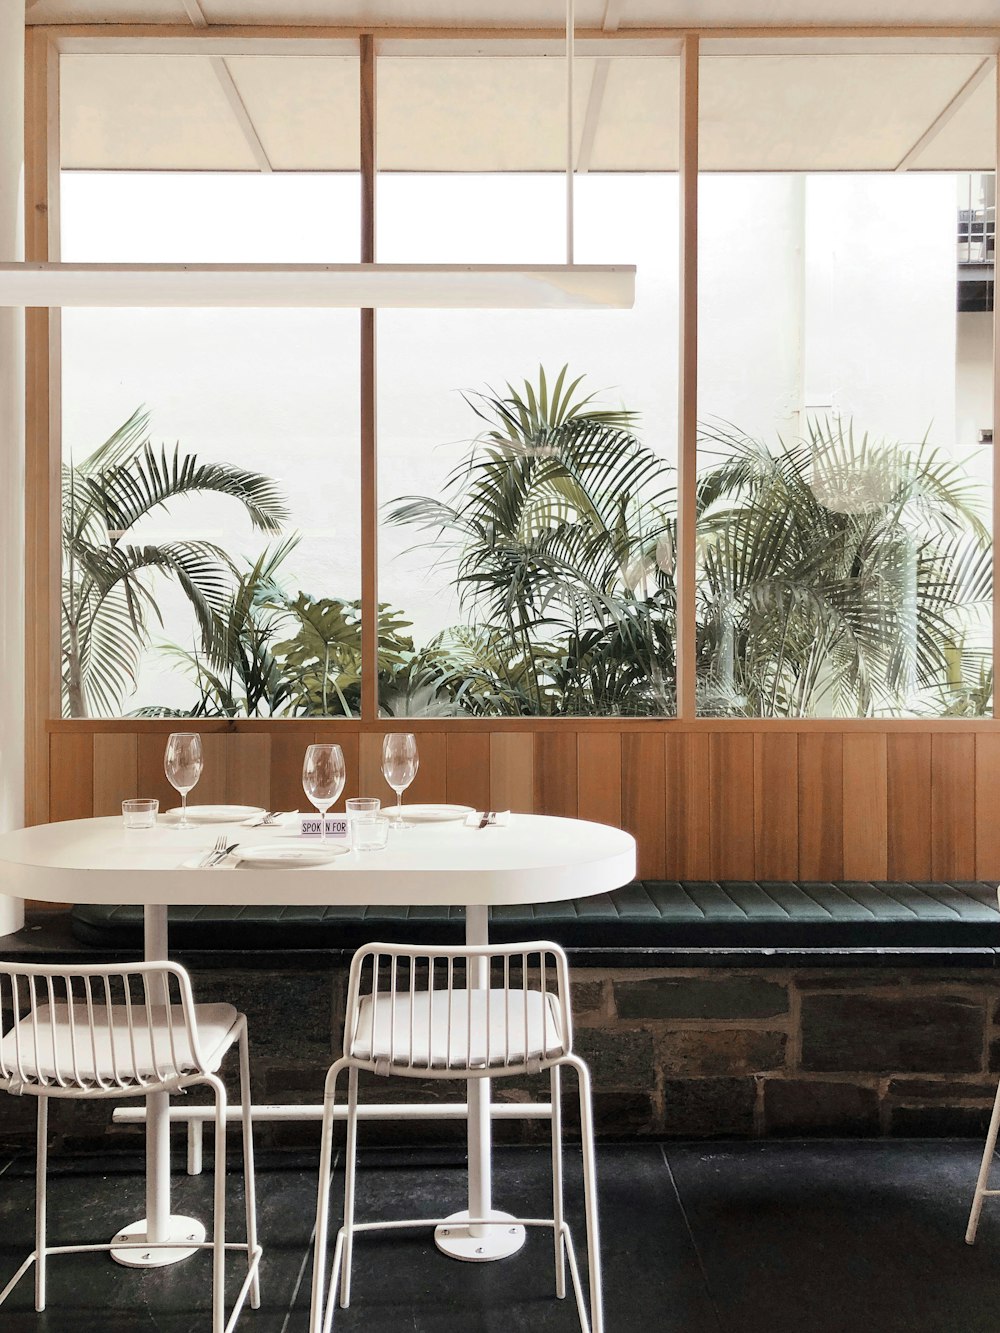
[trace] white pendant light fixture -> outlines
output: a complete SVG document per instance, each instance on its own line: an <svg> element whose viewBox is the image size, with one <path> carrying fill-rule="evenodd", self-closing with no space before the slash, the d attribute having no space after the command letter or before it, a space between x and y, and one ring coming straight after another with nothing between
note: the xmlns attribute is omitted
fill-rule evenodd
<svg viewBox="0 0 1000 1333"><path fill-rule="evenodd" d="M250 307L554 309L630 308L634 302L635 267L627 265L578 265L574 263L574 0L566 0L566 261L563 265L433 264L202 264L0 263L0 307Z"/></svg>
<svg viewBox="0 0 1000 1333"><path fill-rule="evenodd" d="M623 266L569 265L411 265L399 264L281 265L42 263L0 263L0 306L47 307L183 307L550 308L630 307L633 303L635 269Z"/></svg>

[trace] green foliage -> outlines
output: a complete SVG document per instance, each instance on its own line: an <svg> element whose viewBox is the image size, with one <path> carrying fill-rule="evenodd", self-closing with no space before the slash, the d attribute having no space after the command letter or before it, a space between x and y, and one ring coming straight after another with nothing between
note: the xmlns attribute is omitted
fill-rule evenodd
<svg viewBox="0 0 1000 1333"><path fill-rule="evenodd" d="M358 715L360 708L362 637L360 601L345 601L333 598L315 598L300 592L296 598L285 603L285 609L294 619L297 631L293 637L275 645L275 653L280 657L290 685L293 712L306 716ZM385 604L378 604L378 641L379 669L391 670L413 654L413 641L402 633L411 623Z"/></svg>
<svg viewBox="0 0 1000 1333"><path fill-rule="evenodd" d="M633 434L634 413L593 407L594 395L573 396L581 380L565 385L565 367L549 393L543 370L536 389L526 382L522 393L508 385L506 398L488 393L470 401L488 428L474 441L469 457L447 479L443 497L403 497L389 511L388 520L432 534L425 544L451 572L473 629L452 629L445 638L456 671L467 675L464 706L472 711L510 715L611 714L669 710L672 698L673 636L664 630L673 617L674 483L669 467Z"/></svg>
<svg viewBox="0 0 1000 1333"><path fill-rule="evenodd" d="M701 427L699 458L711 460L697 481L696 683L701 714L768 717L928 715L979 716L989 711L994 679L986 644L992 594L992 549L975 486L958 463L926 442L909 448L855 433L850 422L821 417L807 423L806 438L765 444L722 422ZM466 397L482 428L438 495L406 496L390 505L387 521L419 532L419 543L458 592L465 622L416 647L403 614L384 603L378 607L378 693L383 716L649 716L674 712L676 498L674 469L638 438L634 412L600 406L563 367L551 385L540 367L536 381ZM128 547L121 537L142 515L191 489L216 489L240 499L260 530L275 531L285 514L271 482L249 473L151 449L138 414L84 464L67 470L64 539L67 555L64 667L68 698L109 710L134 678L155 604L142 572L163 569L184 587L200 628L198 649L166 648L199 687L198 716L356 716L360 710L362 637L359 601L283 590L280 570L298 538L278 542L238 575L222 552L204 542Z"/></svg>
<svg viewBox="0 0 1000 1333"><path fill-rule="evenodd" d="M701 428L700 455L718 454L698 481L696 652L699 711L707 714L761 716L869 716L924 711L976 714L987 710L992 674L957 645L989 615L992 594L990 537L978 511L976 488L957 462L925 443L912 449L854 434L851 424L828 418L809 422L806 440L765 445L724 424ZM443 497L405 497L391 508L388 521L422 530L458 588L469 624L441 635L451 679L465 677L462 708L475 713L509 715L661 714L674 711L675 498L672 468L635 437L633 413L595 408L593 395L574 397L581 380L566 385L565 367L550 393L542 370L536 384L468 400L487 427L447 482Z"/></svg>
<svg viewBox="0 0 1000 1333"><path fill-rule="evenodd" d="M191 650L176 644L161 645L161 653L176 662L193 679L199 690L199 701L186 715L209 717L269 716L281 714L288 706L292 693L290 682L272 650L273 639L284 631L285 619L281 607L283 595L278 579L281 565L299 541L294 535L262 553L253 565L238 578L231 600L213 617L213 624L200 649ZM140 710L143 716L174 715L156 707Z"/></svg>
<svg viewBox="0 0 1000 1333"><path fill-rule="evenodd" d="M703 712L755 716L870 716L914 711L945 684L963 625L988 613L991 595L991 548L968 477L955 461L924 443L910 449L855 436L849 424L825 418L809 423L807 440L779 444L774 451L725 425L704 430L704 446L717 449L720 459L699 484L698 680Z"/></svg>
<svg viewBox="0 0 1000 1333"><path fill-rule="evenodd" d="M64 560L61 603L64 710L72 717L119 713L126 695L134 688L141 654L149 642L149 619L161 620L151 576L158 572L174 579L186 595L203 642L208 645L220 620L227 617L233 582L232 564L224 551L207 541L184 541L139 545L128 542L131 530L153 511L169 508L172 501L195 493L214 492L237 499L259 531L276 532L287 513L275 483L257 474L223 464L203 464L193 455L154 447L148 436L149 415L139 410L102 445L78 464L71 459L63 468L62 546Z"/></svg>

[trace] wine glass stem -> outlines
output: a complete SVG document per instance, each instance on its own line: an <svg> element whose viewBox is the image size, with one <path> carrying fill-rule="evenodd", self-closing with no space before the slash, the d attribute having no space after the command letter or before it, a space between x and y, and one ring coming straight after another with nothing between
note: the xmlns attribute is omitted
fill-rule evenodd
<svg viewBox="0 0 1000 1333"><path fill-rule="evenodd" d="M325 843L326 839L326 809L320 809L320 837L321 843Z"/></svg>
<svg viewBox="0 0 1000 1333"><path fill-rule="evenodd" d="M401 805L402 791L405 789L394 789L396 792L396 802L395 823L398 828L402 823Z"/></svg>
<svg viewBox="0 0 1000 1333"><path fill-rule="evenodd" d="M182 804L182 810L180 823L181 827L187 827L186 801L187 797L187 790L182 790L181 794Z"/></svg>

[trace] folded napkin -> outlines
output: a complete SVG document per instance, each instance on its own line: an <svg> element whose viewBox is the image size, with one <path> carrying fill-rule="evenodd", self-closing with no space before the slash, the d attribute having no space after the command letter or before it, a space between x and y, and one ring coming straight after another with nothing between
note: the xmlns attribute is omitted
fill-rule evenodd
<svg viewBox="0 0 1000 1333"><path fill-rule="evenodd" d="M491 816L487 827L504 826L509 824L511 816L511 810L489 812ZM484 812L478 811L466 816L465 826L478 828L482 822Z"/></svg>

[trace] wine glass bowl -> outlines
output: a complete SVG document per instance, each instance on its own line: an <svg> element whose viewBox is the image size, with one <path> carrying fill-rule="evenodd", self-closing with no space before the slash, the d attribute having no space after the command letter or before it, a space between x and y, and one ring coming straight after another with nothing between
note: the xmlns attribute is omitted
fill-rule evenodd
<svg viewBox="0 0 1000 1333"><path fill-rule="evenodd" d="M187 796L200 779L203 767L203 754L200 736L196 733L173 733L169 736L164 756L164 771L168 780L181 796L181 815L174 827L184 829L194 827L187 817Z"/></svg>
<svg viewBox="0 0 1000 1333"><path fill-rule="evenodd" d="M402 792L410 786L418 772L419 763L415 735L408 733L387 733L383 739L382 756L382 772L386 782L396 794L395 816L389 827L396 830L413 827L402 819L401 802Z"/></svg>
<svg viewBox="0 0 1000 1333"><path fill-rule="evenodd" d="M342 793L346 779L346 771L343 753L339 744L312 744L307 748L303 764L302 783L305 794L318 811L320 818L320 839L326 841L326 813Z"/></svg>

